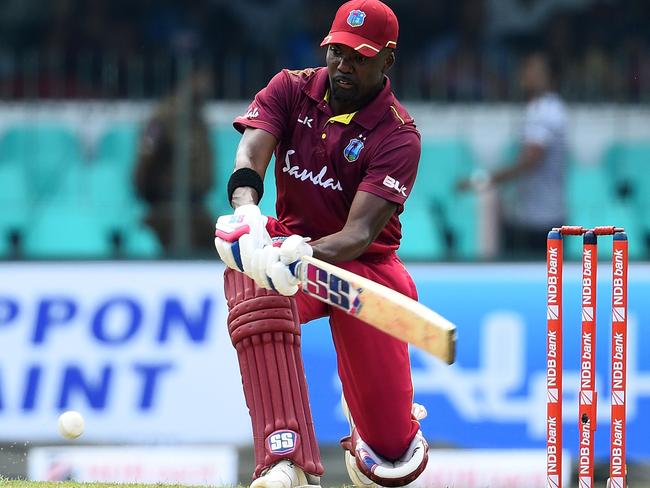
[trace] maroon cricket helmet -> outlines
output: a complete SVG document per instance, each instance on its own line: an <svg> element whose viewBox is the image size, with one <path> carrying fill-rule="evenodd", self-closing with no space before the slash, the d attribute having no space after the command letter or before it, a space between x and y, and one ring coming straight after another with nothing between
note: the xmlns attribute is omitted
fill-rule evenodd
<svg viewBox="0 0 650 488"><path fill-rule="evenodd" d="M342 5L337 11L329 33L322 42L321 46L332 44L341 44L351 47L364 56L373 58L383 48L396 48L399 28L398 21L393 11L385 4L378 0L351 0Z"/></svg>

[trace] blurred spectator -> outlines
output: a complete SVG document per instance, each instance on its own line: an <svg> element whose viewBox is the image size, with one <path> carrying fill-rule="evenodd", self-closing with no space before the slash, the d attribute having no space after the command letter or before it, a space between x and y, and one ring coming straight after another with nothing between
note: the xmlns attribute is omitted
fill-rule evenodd
<svg viewBox="0 0 650 488"><path fill-rule="evenodd" d="M176 93L163 101L143 131L134 179L138 195L148 203L148 213L144 221L157 233L164 248L169 252L174 240L173 202L174 198L174 163L180 130L178 121L184 119L179 111L184 110L182 92L187 86L181 84ZM191 92L190 117L185 117L192 122L189 130L183 131L191 136L189 141L189 169L190 243L193 251L206 252L213 247L213 218L204 205L204 198L213 185L213 157L208 128L202 112L205 100L209 93L212 80L208 72L204 70L198 70L185 81Z"/></svg>
<svg viewBox="0 0 650 488"><path fill-rule="evenodd" d="M583 92L582 85L584 77L581 71L582 56L580 43L581 33L575 29L575 20L568 12L558 12L550 18L542 33L542 39L547 55L554 60L556 71L556 81L563 94L582 96ZM532 37L531 41L536 45L538 41Z"/></svg>
<svg viewBox="0 0 650 488"><path fill-rule="evenodd" d="M434 42L426 51L423 57L425 64L424 80L426 86L425 90L434 96L442 94L444 99L451 101L460 100L487 100L502 97L507 89L505 66L505 53L498 45L488 42L484 34L486 24L485 17L485 0L460 0L457 5L457 10L454 16L458 25L452 32Z"/></svg>
<svg viewBox="0 0 650 488"><path fill-rule="evenodd" d="M489 22L487 26L488 34L493 37L501 38L525 35L529 35L534 32L540 30L553 13L560 8L565 8L573 4L584 4L586 0L488 0Z"/></svg>
<svg viewBox="0 0 650 488"><path fill-rule="evenodd" d="M522 90L528 102L526 108L517 155L514 163L492 173L477 173L470 179L459 182L459 190L485 188L489 185L499 185L511 181L515 187L515 200L503 204L502 216L503 228L501 235L503 239L503 250L508 253L507 257L540 255L544 248L548 231L551 227L563 225L565 218L564 193L564 178L567 165L567 150L566 131L567 117L564 104L558 94L552 91L552 69L545 54L535 53L526 58L521 67L520 81Z"/></svg>
<svg viewBox="0 0 650 488"><path fill-rule="evenodd" d="M623 93L627 93L627 98L631 101L648 103L650 100L650 42L639 35L635 35L626 40L622 48L622 53L620 65L621 74L623 78Z"/></svg>
<svg viewBox="0 0 650 488"><path fill-rule="evenodd" d="M248 98L280 67L318 64L320 56L314 49L326 29L322 12L331 8L331 0L193 0L187 3L180 0L50 0L5 0L0 18L0 96L4 98L158 98L177 82L176 62L179 48L195 47L213 65L220 98ZM404 54L392 70L400 96L445 101L510 101L522 49L543 45L560 67L558 84L567 100L628 102L647 101L649 92L650 35L646 24L650 14L650 2L643 0L475 0L395 0L392 5L400 18L407 18L399 38Z"/></svg>

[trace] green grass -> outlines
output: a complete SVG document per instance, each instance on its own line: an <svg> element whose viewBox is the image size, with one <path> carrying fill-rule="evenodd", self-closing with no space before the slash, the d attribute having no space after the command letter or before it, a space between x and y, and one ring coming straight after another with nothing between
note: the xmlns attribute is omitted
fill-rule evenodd
<svg viewBox="0 0 650 488"><path fill-rule="evenodd" d="M85 483L68 481L62 482L41 482L21 480L10 480L0 475L0 488L9 488L192 488L186 485L156 484L129 484L90 482ZM242 485L228 485L221 487L209 487L212 488L247 488ZM339 488L352 488L346 485ZM193 488L205 488L205 486Z"/></svg>
<svg viewBox="0 0 650 488"><path fill-rule="evenodd" d="M151 484L128 484L106 483L93 483L71 482L40 482L20 480L9 480L0 478L0 487L15 488L132 488L189 488L185 485ZM236 487L227 487L230 488L245 488L240 485Z"/></svg>
<svg viewBox="0 0 650 488"><path fill-rule="evenodd" d="M15 488L192 488L185 485L151 484L129 484L107 483L92 483L70 482L39 482L19 480L8 480L0 477L0 487ZM650 488L649 484L634 484L634 488ZM241 485L234 486L230 485L222 488L246 488ZM341 488L349 488L347 485Z"/></svg>

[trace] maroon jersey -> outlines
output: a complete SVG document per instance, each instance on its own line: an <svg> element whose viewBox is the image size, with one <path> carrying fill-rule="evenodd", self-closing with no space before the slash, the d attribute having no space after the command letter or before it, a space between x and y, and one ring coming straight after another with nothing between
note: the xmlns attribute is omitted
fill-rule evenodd
<svg viewBox="0 0 650 488"><path fill-rule="evenodd" d="M365 254L390 253L398 248L401 236L401 228L398 216L414 183L421 149L420 136L411 117L394 96L387 78L383 89L374 100L354 114L333 116L328 102L329 86L327 70L323 68L296 71L284 70L277 74L264 89L258 93L245 114L234 119L234 127L242 133L246 127L261 128L277 137L275 172L277 188L276 210L279 221L292 232L315 240L341 230L347 219L352 202L357 191L364 191L398 204L398 209Z"/></svg>

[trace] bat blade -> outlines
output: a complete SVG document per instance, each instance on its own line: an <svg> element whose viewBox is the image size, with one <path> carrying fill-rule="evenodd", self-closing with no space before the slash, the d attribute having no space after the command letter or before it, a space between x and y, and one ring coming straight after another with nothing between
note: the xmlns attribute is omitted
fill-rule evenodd
<svg viewBox="0 0 650 488"><path fill-rule="evenodd" d="M455 360L456 326L445 318L416 301L382 285L331 264L309 257L303 257L296 271L296 275L301 283L301 288L305 293L342 310L355 317L396 338L409 343L437 357L448 364L452 364Z"/></svg>

